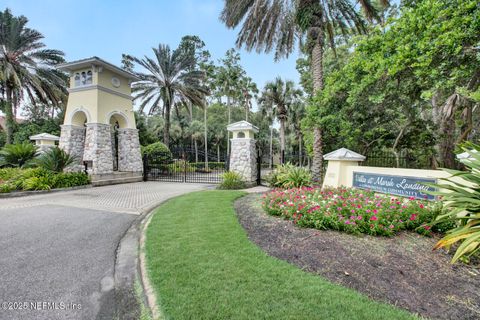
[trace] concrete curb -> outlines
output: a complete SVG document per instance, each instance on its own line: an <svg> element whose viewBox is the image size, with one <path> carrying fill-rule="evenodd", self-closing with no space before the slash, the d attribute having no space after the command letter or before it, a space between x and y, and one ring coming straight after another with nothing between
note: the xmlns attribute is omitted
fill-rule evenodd
<svg viewBox="0 0 480 320"><path fill-rule="evenodd" d="M46 194L57 193L67 191L71 191L84 189L91 188L93 187L91 183L87 185L79 186L67 188L62 188L47 190L25 191L15 191L8 193L0 193L0 199L7 198L14 198L27 196L36 195Z"/></svg>
<svg viewBox="0 0 480 320"><path fill-rule="evenodd" d="M134 286L136 277L138 274L141 281L140 285L144 296L143 299L151 313L153 320L161 320L166 319L157 305L157 299L152 286L148 278L146 266L146 259L144 251L145 239L145 232L156 209L166 202L189 193L180 194L153 204L147 206L139 210L140 213L138 218L134 220L132 224L123 235L118 244L116 252L114 268L114 276L116 296L116 311L118 319L137 319L139 310L138 298L135 294ZM197 192L201 190L191 192Z"/></svg>
<svg viewBox="0 0 480 320"><path fill-rule="evenodd" d="M147 305L151 312L153 320L161 320L166 319L164 315L157 305L157 298L154 291L153 287L148 277L146 265L145 244L146 237L145 236L146 230L150 223L154 213L154 209L152 209L145 217L142 223L141 233L140 237L139 246L139 269L140 277L142 284L144 294L146 299Z"/></svg>

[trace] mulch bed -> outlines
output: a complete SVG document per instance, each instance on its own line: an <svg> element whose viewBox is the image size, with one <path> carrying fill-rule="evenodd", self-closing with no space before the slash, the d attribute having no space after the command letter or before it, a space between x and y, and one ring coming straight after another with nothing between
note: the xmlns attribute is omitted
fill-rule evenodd
<svg viewBox="0 0 480 320"><path fill-rule="evenodd" d="M431 251L439 237L429 238L408 231L391 238L353 235L332 231L322 231L297 227L291 222L267 215L261 207L261 199L259 194L251 194L236 201L235 206L238 218L251 240L270 255L289 262L307 271L319 274L331 281L361 292L376 300L387 302L429 318L444 319L480 319L480 273L478 264L468 266L458 263L454 265L450 264L451 255L443 251Z"/></svg>

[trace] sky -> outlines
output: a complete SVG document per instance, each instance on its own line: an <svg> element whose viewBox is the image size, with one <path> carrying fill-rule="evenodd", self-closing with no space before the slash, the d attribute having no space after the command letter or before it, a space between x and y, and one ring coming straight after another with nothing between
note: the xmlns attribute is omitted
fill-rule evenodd
<svg viewBox="0 0 480 320"><path fill-rule="evenodd" d="M139 0L135 1L119 0L62 0L0 0L0 9L11 8L13 15L25 15L29 20L28 26L41 32L45 37L44 42L48 48L62 50L67 61L75 60L96 56L120 66L122 52L138 57L152 56L152 47L156 47L160 43L166 44L175 49L183 35L198 35L205 43L213 58L217 62L229 48L235 47L235 41L238 30L228 30L218 18L223 6L223 0ZM241 51L241 63L249 76L256 82L260 90L264 84L279 75L298 83L299 75L295 68L295 61L299 55L298 50L287 59L275 63L272 54Z"/></svg>

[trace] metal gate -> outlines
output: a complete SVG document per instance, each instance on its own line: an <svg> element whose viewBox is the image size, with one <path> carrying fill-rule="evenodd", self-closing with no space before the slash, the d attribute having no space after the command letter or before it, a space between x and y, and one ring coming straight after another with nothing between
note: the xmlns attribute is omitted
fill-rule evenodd
<svg viewBox="0 0 480 320"><path fill-rule="evenodd" d="M144 168L144 181L165 181L176 182L199 183L220 183L222 174L228 170L227 155L208 153L198 150L196 151L192 148L175 148L169 153L161 152L143 156Z"/></svg>

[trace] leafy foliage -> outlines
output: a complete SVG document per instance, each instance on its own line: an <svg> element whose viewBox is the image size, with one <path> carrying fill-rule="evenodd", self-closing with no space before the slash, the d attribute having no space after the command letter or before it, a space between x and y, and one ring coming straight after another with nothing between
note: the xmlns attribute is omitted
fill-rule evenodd
<svg viewBox="0 0 480 320"><path fill-rule="evenodd" d="M468 168L468 171L444 170L453 175L449 178L441 179L446 182L435 186L441 190L434 194L441 196L445 204L445 212L438 217L437 223L441 223L450 222L457 226L449 231L447 235L436 244L435 248L450 247L454 244L460 243L452 259L452 264L460 259L466 259L480 250L480 146L472 143L466 143L460 148L470 156L460 161Z"/></svg>
<svg viewBox="0 0 480 320"><path fill-rule="evenodd" d="M478 135L478 113L472 112L476 102L473 95L469 94L478 90L480 82L480 56L477 51L480 39L479 6L476 0L425 0L410 6L403 6L398 17L392 17L383 25L373 27L369 35L354 38L338 51L340 59L329 59L330 51L326 52L326 60L333 60L341 63L326 69L325 87L308 108L304 125L321 124L327 152L339 147L347 147L366 154L373 150L386 149L395 152L408 149L417 157L424 156L430 159L431 166L455 167L454 143L466 140L475 140ZM310 130L304 130L311 150L313 137Z"/></svg>
<svg viewBox="0 0 480 320"><path fill-rule="evenodd" d="M280 188L295 188L306 187L311 186L313 182L311 174L307 168L299 167L293 165L289 163L279 166L272 172L271 172L267 178L268 183L271 187Z"/></svg>
<svg viewBox="0 0 480 320"><path fill-rule="evenodd" d="M50 171L57 172L63 172L64 169L75 162L76 158L72 156L62 149L56 146L47 150L36 158L34 162L38 166Z"/></svg>
<svg viewBox="0 0 480 320"><path fill-rule="evenodd" d="M229 190L244 189L246 186L245 182L242 180L241 176L237 173L232 171L228 171L221 175L222 181L218 187L220 189L225 190Z"/></svg>
<svg viewBox="0 0 480 320"><path fill-rule="evenodd" d="M151 155L157 153L163 153L170 154L170 158L171 157L171 153L169 149L164 143L160 142L156 142L143 147L142 148L142 154L150 156Z"/></svg>
<svg viewBox="0 0 480 320"><path fill-rule="evenodd" d="M6 193L18 190L20 191L35 190L47 190L59 188L63 188L86 185L90 183L89 177L84 173L69 173L55 172L41 168L31 168L27 169L13 168L0 169L0 193Z"/></svg>
<svg viewBox="0 0 480 320"><path fill-rule="evenodd" d="M67 76L54 67L59 63L64 62L62 51L45 48L45 44L41 42L43 35L36 30L27 27L28 19L24 16L14 16L9 9L5 9L0 15L0 44L2 44L2 53L0 57L0 87L4 93L5 105L7 143L11 143L15 123L13 110L17 108L25 93L33 104L40 102L58 105L60 101L65 100Z"/></svg>
<svg viewBox="0 0 480 320"><path fill-rule="evenodd" d="M18 144L9 144L3 147L0 151L0 167L23 167L27 165L37 154L37 147L33 144L26 142Z"/></svg>

